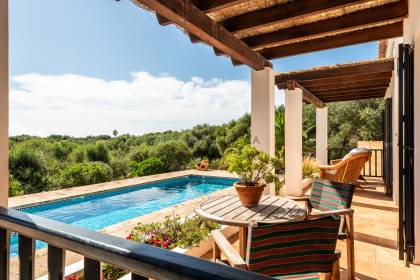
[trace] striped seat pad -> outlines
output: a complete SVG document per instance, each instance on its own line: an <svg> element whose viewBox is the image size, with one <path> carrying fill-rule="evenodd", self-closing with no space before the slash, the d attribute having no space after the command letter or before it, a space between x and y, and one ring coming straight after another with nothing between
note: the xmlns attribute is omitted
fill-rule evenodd
<svg viewBox="0 0 420 280"><path fill-rule="evenodd" d="M275 279L288 280L319 280L320 278L320 274L318 273L309 273L307 274L297 274L293 275L281 276L275 277Z"/></svg>
<svg viewBox="0 0 420 280"><path fill-rule="evenodd" d="M323 211L343 209L350 208L355 186L351 184L340 183L331 181L329 180L316 178L313 182L312 187L311 194L309 199L311 204L313 208Z"/></svg>
<svg viewBox="0 0 420 280"><path fill-rule="evenodd" d="M256 228L251 228L250 236L248 242L247 262L249 270L274 277L291 275L324 272L330 272L335 255L335 248L338 235L340 220L332 216L328 216L321 219L301 221L282 224L269 224L261 225Z"/></svg>

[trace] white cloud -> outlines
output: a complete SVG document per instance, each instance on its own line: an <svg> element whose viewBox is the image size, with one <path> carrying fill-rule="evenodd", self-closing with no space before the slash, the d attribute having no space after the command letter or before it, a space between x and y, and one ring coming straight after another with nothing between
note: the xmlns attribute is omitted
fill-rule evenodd
<svg viewBox="0 0 420 280"><path fill-rule="evenodd" d="M194 77L189 81L182 81L170 76L154 76L146 72L134 72L131 81L118 80L110 81L72 74L58 75L28 74L11 77L12 85L10 97L10 135L27 134L44 136L52 134L61 134L77 136L104 134L111 134L112 130L116 129L121 133L141 134L146 132L157 131L186 129L198 124L206 123L211 124L221 124L238 117L250 111L250 85L248 81L238 80L222 80L218 79L204 80L198 77Z"/></svg>

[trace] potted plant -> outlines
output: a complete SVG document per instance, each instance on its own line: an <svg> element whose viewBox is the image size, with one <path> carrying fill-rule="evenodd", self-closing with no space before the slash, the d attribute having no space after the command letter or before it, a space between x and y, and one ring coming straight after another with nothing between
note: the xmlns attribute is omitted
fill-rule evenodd
<svg viewBox="0 0 420 280"><path fill-rule="evenodd" d="M268 183L272 183L279 184L280 182L279 178L275 175L275 168L278 168L281 163L279 159L270 156L266 153L258 150L254 147L248 144L243 145L239 145L228 150L225 155L225 159L228 165L228 172L235 173L242 179L234 185L243 206L252 207L258 205L265 187L266 187Z"/></svg>

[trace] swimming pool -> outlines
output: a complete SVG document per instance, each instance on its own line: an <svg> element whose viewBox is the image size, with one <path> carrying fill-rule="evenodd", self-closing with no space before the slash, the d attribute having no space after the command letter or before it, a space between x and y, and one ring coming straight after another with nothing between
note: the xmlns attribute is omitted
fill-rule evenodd
<svg viewBox="0 0 420 280"><path fill-rule="evenodd" d="M95 194L85 195L35 206L18 208L16 209L24 212L41 216L51 219L92 230L100 230L106 227L128 220L199 197L231 186L237 180L229 178L191 175L143 184ZM16 256L18 251L17 240L17 236L13 235L11 241L11 255ZM38 241L36 245L37 249L44 248L46 244Z"/></svg>

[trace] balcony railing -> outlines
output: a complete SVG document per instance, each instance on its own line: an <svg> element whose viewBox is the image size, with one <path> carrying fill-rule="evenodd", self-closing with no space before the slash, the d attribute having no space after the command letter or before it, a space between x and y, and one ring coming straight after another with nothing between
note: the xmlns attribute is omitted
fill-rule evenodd
<svg viewBox="0 0 420 280"><path fill-rule="evenodd" d="M384 168L383 166L384 162L383 155L383 149L367 149L372 152L372 156L366 164L362 171L361 175L369 177L383 177L383 172ZM343 158L346 154L350 152L351 148L328 148L328 163L330 160L339 159Z"/></svg>
<svg viewBox="0 0 420 280"><path fill-rule="evenodd" d="M48 243L48 266L49 280L64 279L65 254L66 250L74 252L84 256L85 263L84 268L84 280L101 280L101 262L111 264L126 270L132 272L132 279L209 279L232 279L236 280L257 279L271 279L270 277L238 269L170 251L108 235L101 233L80 228L34 215L24 213L14 210L0 207L0 280L9 279L10 270L10 237L12 232L18 233L19 271L20 279L35 279L35 241L40 240Z"/></svg>

